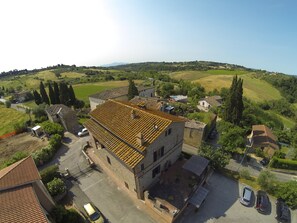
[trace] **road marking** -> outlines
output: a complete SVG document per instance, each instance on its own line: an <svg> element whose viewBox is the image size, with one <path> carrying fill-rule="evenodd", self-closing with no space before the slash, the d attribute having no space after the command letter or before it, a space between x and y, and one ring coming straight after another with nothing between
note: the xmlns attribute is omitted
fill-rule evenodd
<svg viewBox="0 0 297 223"><path fill-rule="evenodd" d="M94 186L102 181L104 179L101 179L96 182L81 190L84 192Z"/></svg>

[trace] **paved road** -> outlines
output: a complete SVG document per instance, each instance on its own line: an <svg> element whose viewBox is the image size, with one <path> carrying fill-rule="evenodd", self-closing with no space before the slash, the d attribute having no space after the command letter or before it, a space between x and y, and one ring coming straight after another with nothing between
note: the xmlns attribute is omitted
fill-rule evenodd
<svg viewBox="0 0 297 223"><path fill-rule="evenodd" d="M68 188L70 188L69 194L72 198L76 206L83 212L83 204L90 202L94 203L108 220L112 223L155 223L157 222L138 206L133 201L126 193L121 191L109 176L107 176L100 168L94 168L96 169L89 168L88 163L81 151L83 145L89 140L89 136L78 138L67 133L69 139L68 148L63 148L61 154L52 162L59 165L60 170L64 171L67 167L74 178L71 178L67 183Z"/></svg>
<svg viewBox="0 0 297 223"><path fill-rule="evenodd" d="M240 204L239 199L242 189L244 185L225 177L215 172L211 177L206 187L210 191L207 197L205 202L197 213L195 210L186 210L186 215L179 219L178 223L191 223L195 222L200 223L200 222L217 223L234 223L232 222L248 223L255 222L260 223L277 222L274 218L276 214L275 199L271 197L270 202L271 205L270 210L266 215L258 213L254 207L255 198L253 201L253 205L249 207L246 207ZM297 211L291 211L292 223L297 222Z"/></svg>

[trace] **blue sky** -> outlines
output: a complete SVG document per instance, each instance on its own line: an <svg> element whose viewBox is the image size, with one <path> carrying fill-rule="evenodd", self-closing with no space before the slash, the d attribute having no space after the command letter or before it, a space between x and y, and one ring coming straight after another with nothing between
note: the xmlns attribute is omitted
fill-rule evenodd
<svg viewBox="0 0 297 223"><path fill-rule="evenodd" d="M277 0L252 0L246 1L230 0L178 1L134 0L116 1L90 0L86 1L72 0L57 0L47 1L29 0L25 1L17 0L0 1L0 27L2 35L0 37L0 71L26 68L30 69L44 67L60 63L82 65L98 65L116 62L177 61L207 60L242 65L248 67L297 75L296 61L297 57L297 2L292 0L283 1Z"/></svg>

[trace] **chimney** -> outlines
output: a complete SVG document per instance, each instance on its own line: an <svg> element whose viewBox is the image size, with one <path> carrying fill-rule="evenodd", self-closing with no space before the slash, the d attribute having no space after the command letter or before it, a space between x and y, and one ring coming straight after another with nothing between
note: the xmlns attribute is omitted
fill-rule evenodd
<svg viewBox="0 0 297 223"><path fill-rule="evenodd" d="M140 144L138 145L143 146L145 142L145 141L143 137L142 133L138 133L136 137L136 140L137 144Z"/></svg>
<svg viewBox="0 0 297 223"><path fill-rule="evenodd" d="M132 110L131 113L131 119L135 119L136 118L136 114L134 110Z"/></svg>

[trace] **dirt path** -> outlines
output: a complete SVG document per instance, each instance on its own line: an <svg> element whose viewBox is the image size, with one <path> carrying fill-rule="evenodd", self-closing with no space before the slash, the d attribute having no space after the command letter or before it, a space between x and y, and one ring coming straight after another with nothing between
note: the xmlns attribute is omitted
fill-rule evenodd
<svg viewBox="0 0 297 223"><path fill-rule="evenodd" d="M2 163L3 162L12 157L14 153L19 152L17 151L22 151L26 152L31 153L42 147L47 145L48 143L47 139L43 139L31 136L30 133L22 133L2 140L0 140L0 167Z"/></svg>

